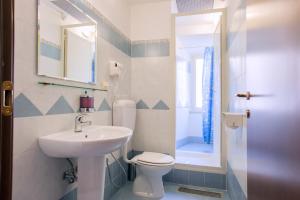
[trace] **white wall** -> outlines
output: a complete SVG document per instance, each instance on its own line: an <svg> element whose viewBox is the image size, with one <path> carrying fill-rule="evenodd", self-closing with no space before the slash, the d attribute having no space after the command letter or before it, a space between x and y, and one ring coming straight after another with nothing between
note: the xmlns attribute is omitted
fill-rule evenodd
<svg viewBox="0 0 300 200"><path fill-rule="evenodd" d="M95 50L92 48L95 47L95 43L92 41L90 41L69 30L66 33L67 41L68 41L66 45L65 44L66 54L66 61L65 59L67 71L66 76L67 77L74 80L79 80L88 83L88 82L92 82L93 79L92 74L92 66L94 55Z"/></svg>
<svg viewBox="0 0 300 200"><path fill-rule="evenodd" d="M13 176L13 200L33 199L56 200L62 197L69 189L67 184L62 181L62 173L68 166L64 159L57 159L48 157L42 153L38 145L38 136L47 135L55 132L73 128L74 124L75 113L71 114L45 115L60 96L64 96L69 105L76 111L78 110L79 100L79 96L83 90L62 87L48 86L42 86L37 83L39 81L49 81L59 83L65 83L65 82L47 78L41 78L36 75L36 48L37 34L36 27L37 21L36 0L15 0L15 72L14 76L15 80L15 98L22 92L43 114L43 116L14 118L14 152L13 157L14 161ZM131 59L126 55L106 41L99 37L98 69L97 80L97 86L100 86L100 80L109 80L108 73L108 61L115 60L123 64L127 73L121 83L120 93L125 94L130 94L130 67ZM113 23L117 26L121 23L124 30L129 23L129 7L125 6L123 0L108 1L94 1L93 3L102 2L95 6L101 7L101 4L105 4L101 11L112 14ZM106 125L111 125L111 111L105 112L96 112L92 114L93 124ZM98 108L102 100L106 98L111 105L112 94L110 90L109 92L94 92L95 100L95 107ZM112 13L110 12L116 9L120 11L124 9L124 12Z"/></svg>
<svg viewBox="0 0 300 200"><path fill-rule="evenodd" d="M178 91L178 85L182 86L184 84L177 81L176 102L177 100L176 107L176 141L191 136L200 137L204 136L202 134L202 115L201 111L197 111L197 113L193 108L194 101L195 95L195 62L194 58L191 58L190 62L189 60L190 65L186 71L184 72L180 71L177 69L177 80L179 76L185 75L187 80L188 80L187 88L182 89L188 91L188 93L186 97L185 97L188 101L188 105L180 105L178 101L182 96L183 94ZM177 63L177 67L178 69L178 61ZM191 56L190 54L189 59Z"/></svg>
<svg viewBox="0 0 300 200"><path fill-rule="evenodd" d="M178 53L183 53L182 51L180 52L177 51L176 73L176 141L183 139L187 137L188 137L189 131L188 132L189 126L189 117L191 101L190 100L190 78L191 76L189 71L190 65L189 67L190 63L188 60L184 60L179 58L180 54ZM184 58L185 55L180 56Z"/></svg>
<svg viewBox="0 0 300 200"><path fill-rule="evenodd" d="M241 92L245 92L246 87L245 76L246 71L245 68L246 44L246 34L245 30L246 22L245 8L241 6L245 0L228 0L228 31L229 39L228 43L229 65L229 111L234 112L245 112L246 106L244 102L239 99L235 97L235 94ZM247 127L246 122L243 127L236 130L232 130L226 129L227 133L228 141L228 161L232 169L240 184L245 195L247 196Z"/></svg>
<svg viewBox="0 0 300 200"><path fill-rule="evenodd" d="M171 35L171 5L169 1L163 1L161 2L156 2L150 3L152 2L141 4L135 4L131 6L131 19L130 17L131 23L131 38L133 41L138 40L149 40L166 38L169 39Z"/></svg>
<svg viewBox="0 0 300 200"><path fill-rule="evenodd" d="M189 131L189 108L187 107L176 107L176 141L182 140L183 139L187 137L188 137Z"/></svg>
<svg viewBox="0 0 300 200"><path fill-rule="evenodd" d="M190 112L189 114L188 133L187 135L189 136L198 137L203 137L202 126L202 113L200 112Z"/></svg>
<svg viewBox="0 0 300 200"><path fill-rule="evenodd" d="M170 153L174 154L175 142L175 125L174 121L175 111L175 90L174 86L175 82L175 70L172 65L172 60L170 56L163 57L150 57L132 58L132 70L131 77L132 95L135 100L143 99L151 109L145 110L138 110L137 113L136 129L134 134L134 149L144 151L150 151ZM171 39L171 5L169 1L163 1L161 2L150 2L142 4L135 4L131 6L131 37L132 41L139 40ZM151 108L155 105L159 99L163 100L169 106L170 110L152 110Z"/></svg>
<svg viewBox="0 0 300 200"><path fill-rule="evenodd" d="M130 6L127 1L123 0L88 0L98 11L112 22L121 32L125 34L125 36L130 37Z"/></svg>

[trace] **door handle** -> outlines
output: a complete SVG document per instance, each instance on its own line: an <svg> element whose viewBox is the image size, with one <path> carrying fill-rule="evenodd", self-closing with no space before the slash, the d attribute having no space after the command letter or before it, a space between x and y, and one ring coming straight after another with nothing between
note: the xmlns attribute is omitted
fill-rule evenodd
<svg viewBox="0 0 300 200"><path fill-rule="evenodd" d="M2 101L1 112L3 116L11 116L13 112L13 83L10 81L3 81L2 86L2 93L3 97Z"/></svg>
<svg viewBox="0 0 300 200"><path fill-rule="evenodd" d="M254 96L249 92L245 92L247 93L240 93L236 94L236 97L245 98L247 99L245 100L250 100L251 96L252 97Z"/></svg>

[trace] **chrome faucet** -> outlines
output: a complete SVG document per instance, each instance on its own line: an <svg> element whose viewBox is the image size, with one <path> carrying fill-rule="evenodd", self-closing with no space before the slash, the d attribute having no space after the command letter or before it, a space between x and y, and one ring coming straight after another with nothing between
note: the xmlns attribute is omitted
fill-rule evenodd
<svg viewBox="0 0 300 200"><path fill-rule="evenodd" d="M84 126L88 126L92 124L92 121L87 121L85 116L87 115L82 114L78 114L75 118L75 127L74 131L77 132L82 132L82 127Z"/></svg>

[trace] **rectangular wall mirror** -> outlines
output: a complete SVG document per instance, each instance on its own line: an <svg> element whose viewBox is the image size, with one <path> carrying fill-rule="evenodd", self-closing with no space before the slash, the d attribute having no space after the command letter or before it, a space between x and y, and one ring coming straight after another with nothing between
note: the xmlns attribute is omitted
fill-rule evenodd
<svg viewBox="0 0 300 200"><path fill-rule="evenodd" d="M38 75L92 84L96 84L97 59L97 24L94 20L68 0L39 0L38 11Z"/></svg>

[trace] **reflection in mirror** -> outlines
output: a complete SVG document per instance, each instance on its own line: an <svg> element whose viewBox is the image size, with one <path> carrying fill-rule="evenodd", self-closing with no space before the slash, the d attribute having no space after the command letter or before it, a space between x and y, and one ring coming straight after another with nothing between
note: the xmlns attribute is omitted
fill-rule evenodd
<svg viewBox="0 0 300 200"><path fill-rule="evenodd" d="M39 43L38 56L38 75L42 75L50 77L95 84L96 65L97 45L97 26L95 21L67 0L40 0L38 8L39 24L39 32L38 39Z"/></svg>

